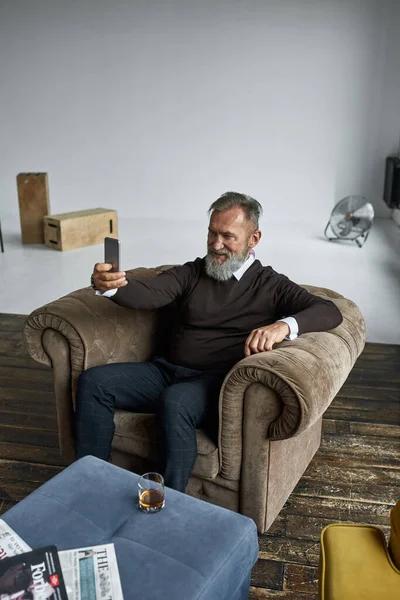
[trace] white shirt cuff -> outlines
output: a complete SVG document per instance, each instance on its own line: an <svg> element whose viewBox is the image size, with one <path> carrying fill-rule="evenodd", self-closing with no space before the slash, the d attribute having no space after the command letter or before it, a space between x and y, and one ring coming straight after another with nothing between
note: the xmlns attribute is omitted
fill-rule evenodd
<svg viewBox="0 0 400 600"><path fill-rule="evenodd" d="M288 336L285 337L285 339L291 341L297 338L298 336L298 332L299 330L297 320L293 317L288 317L284 318L278 320L281 322L285 322L289 327L290 332Z"/></svg>
<svg viewBox="0 0 400 600"><path fill-rule="evenodd" d="M111 289L105 292L102 292L98 290L95 290L95 294L101 296L107 297L109 298L115 295L115 294L118 290L118 288L114 288L116 289Z"/></svg>

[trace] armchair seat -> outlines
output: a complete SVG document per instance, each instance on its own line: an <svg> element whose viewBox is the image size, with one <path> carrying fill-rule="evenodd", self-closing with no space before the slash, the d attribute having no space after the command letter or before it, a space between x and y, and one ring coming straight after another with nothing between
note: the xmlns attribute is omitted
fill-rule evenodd
<svg viewBox="0 0 400 600"><path fill-rule="evenodd" d="M310 292L334 302L344 316L341 325L330 331L304 334L291 342L282 342L272 350L243 358L227 374L221 388L219 400L219 425L217 446L201 429L197 432L198 456L193 473L186 490L189 494L241 513L253 519L260 533L266 531L273 522L319 447L321 438L322 416L343 384L365 344L365 322L356 304L332 290L310 286L303 286ZM109 363L149 360L155 354L162 356L163 340L168 339L168 334L176 309L173 305L154 311L128 309L95 294L90 287L74 292L34 311L24 323L25 344L32 358L52 367L53 372L61 454L67 459L75 460L74 417L76 389L79 375L88 368ZM112 462L139 473L154 469L156 454L154 418L150 415L121 411L115 413L116 430L112 447ZM128 272L129 277L150 278L171 267L167 265L151 269L139 268Z"/></svg>

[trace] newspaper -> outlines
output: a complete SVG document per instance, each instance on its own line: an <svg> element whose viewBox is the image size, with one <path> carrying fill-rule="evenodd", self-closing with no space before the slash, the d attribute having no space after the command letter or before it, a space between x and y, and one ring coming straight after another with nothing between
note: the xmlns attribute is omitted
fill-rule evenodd
<svg viewBox="0 0 400 600"><path fill-rule="evenodd" d="M68 595L68 600L123 600L122 591L114 546L114 544L106 544L104 545L93 546L63 551L59 551L60 561Z"/></svg>
<svg viewBox="0 0 400 600"><path fill-rule="evenodd" d="M123 600L123 597L114 545L114 543L75 549L58 551L62 572L69 600ZM30 546L24 542L4 520L0 519L0 560L30 551Z"/></svg>
<svg viewBox="0 0 400 600"><path fill-rule="evenodd" d="M0 560L11 557L15 555L30 551L31 547L22 540L8 525L4 520L0 519Z"/></svg>

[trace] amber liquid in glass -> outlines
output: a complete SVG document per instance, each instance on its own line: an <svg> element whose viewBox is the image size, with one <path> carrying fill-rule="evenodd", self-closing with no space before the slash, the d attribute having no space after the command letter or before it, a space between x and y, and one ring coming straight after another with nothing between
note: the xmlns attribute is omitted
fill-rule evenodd
<svg viewBox="0 0 400 600"><path fill-rule="evenodd" d="M141 493L139 501L140 503L140 507L146 512L155 512L162 509L164 506L164 495L162 491L155 489L149 489L151 490L146 490Z"/></svg>

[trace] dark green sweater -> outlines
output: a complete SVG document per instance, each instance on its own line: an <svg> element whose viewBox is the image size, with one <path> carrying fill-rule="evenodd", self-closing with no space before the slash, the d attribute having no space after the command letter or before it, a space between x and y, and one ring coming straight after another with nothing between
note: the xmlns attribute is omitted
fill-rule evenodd
<svg viewBox="0 0 400 600"><path fill-rule="evenodd" d="M253 329L273 323L281 318L292 316L297 320L300 334L311 331L322 331L334 328L342 322L341 313L332 302L316 297L284 276L275 272L271 267L263 267L259 260L255 260L238 282L234 277L226 282L218 282L206 275L204 268L205 260L198 257L196 260L163 272L155 277L146 279L128 278L128 285L118 290L111 300L122 306L138 309L157 309L177 300L179 311L177 320L174 324L167 358L172 363L198 369L228 369L244 357L245 340Z"/></svg>

